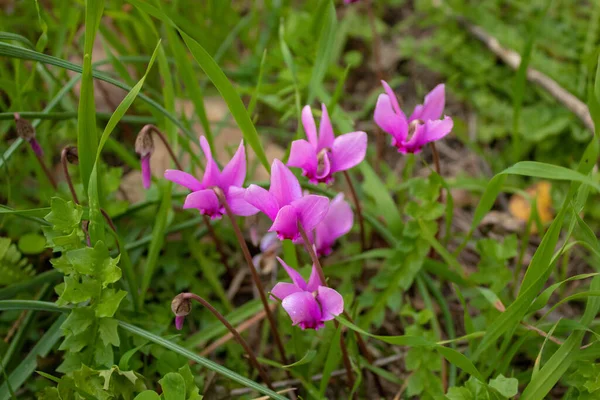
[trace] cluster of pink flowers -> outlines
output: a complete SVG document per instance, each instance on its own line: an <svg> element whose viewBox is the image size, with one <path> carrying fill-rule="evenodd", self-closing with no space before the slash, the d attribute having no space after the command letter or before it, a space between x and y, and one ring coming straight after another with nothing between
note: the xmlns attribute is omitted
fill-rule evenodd
<svg viewBox="0 0 600 400"><path fill-rule="evenodd" d="M309 106L305 106L302 112L302 122L307 140L297 140L292 143L287 166L276 158L271 165L270 185L268 189L255 185L243 188L246 175L246 157L243 141L229 163L221 171L213 158L209 144L204 137L200 137L200 145L206 159L206 166L203 177L199 180L184 171L168 170L163 174L166 179L185 187L191 191L184 201L184 209L193 208L214 219L219 218L226 212L214 190L221 190L233 214L240 216L248 216L261 212L273 222L268 232L274 232L280 240L289 239L296 243L303 243L300 227L304 229L312 243L305 244L313 247L319 255L329 255L337 239L349 232L353 224L353 212L341 193L331 201L326 197L303 192L299 182L288 166L301 169L303 175L313 184L323 183L328 185L333 182L335 173L353 168L364 160L367 148L367 133L360 131L348 133L336 137L327 111L323 104L320 124L318 130ZM444 85L438 85L425 98L424 104L417 106L411 116L407 119L389 85L382 81L386 93L379 95L374 116L375 122L383 130L392 136L392 144L402 153L419 153L425 144L443 138L451 131L454 122L448 117L441 118L445 101ZM273 288L271 298L282 302L282 306L292 319L293 324L303 329L320 329L325 323L343 312L344 305L342 296L322 282L314 266L308 284L299 273L278 259L294 283L279 283Z"/></svg>

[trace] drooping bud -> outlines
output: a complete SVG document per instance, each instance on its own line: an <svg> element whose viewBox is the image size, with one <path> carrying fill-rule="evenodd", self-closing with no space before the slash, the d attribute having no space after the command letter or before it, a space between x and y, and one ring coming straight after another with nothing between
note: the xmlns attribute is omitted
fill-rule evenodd
<svg viewBox="0 0 600 400"><path fill-rule="evenodd" d="M147 128L148 124L140 131L136 139L135 146L135 150L138 155L140 155L141 162L142 176L142 180L144 188L146 189L150 188L151 180L150 158L154 150L154 142L152 136L152 130Z"/></svg>
<svg viewBox="0 0 600 400"><path fill-rule="evenodd" d="M63 150L65 154L66 159L70 164L77 165L79 164L78 151L77 147L73 146L66 146Z"/></svg>
<svg viewBox="0 0 600 400"><path fill-rule="evenodd" d="M18 113L14 113L14 118L16 125L16 129L18 136L29 143L31 148L37 156L42 157L43 155L43 151L39 143L36 139L36 132L34 127L29 121L22 118L20 116Z"/></svg>
<svg viewBox="0 0 600 400"><path fill-rule="evenodd" d="M171 305L171 308L176 317L175 321L176 329L181 330L182 329L184 320L187 315L191 312L192 306L191 299L187 298L185 293L181 293L174 298Z"/></svg>

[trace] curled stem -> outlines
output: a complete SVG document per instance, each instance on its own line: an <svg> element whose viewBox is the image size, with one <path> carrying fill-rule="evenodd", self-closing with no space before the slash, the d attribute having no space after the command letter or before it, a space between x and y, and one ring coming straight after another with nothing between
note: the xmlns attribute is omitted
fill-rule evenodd
<svg viewBox="0 0 600 400"><path fill-rule="evenodd" d="M275 321L266 297L264 287L260 279L260 277L253 263L251 255L235 217L228 204L223 192L218 188L213 188L214 191L218 198L220 203L225 209L228 217L232 225L235 234L247 264L250 270L253 281L259 293L259 296L263 305L269 324L283 363L287 365L288 363L285 353L284 347Z"/></svg>
<svg viewBox="0 0 600 400"><path fill-rule="evenodd" d="M367 247L366 242L366 237L364 225L364 218L363 218L361 205L353 184L349 175L347 171L343 171L343 174L347 182L354 203L358 218L360 230L361 244L361 250L365 251Z"/></svg>
<svg viewBox="0 0 600 400"><path fill-rule="evenodd" d="M61 162L63 170L70 192L75 203L79 204L78 198L68 170L68 163L73 162L69 160L69 156L74 153L72 153L74 148L76 152L76 148L72 146L65 146L61 152Z"/></svg>
<svg viewBox="0 0 600 400"><path fill-rule="evenodd" d="M196 301L207 309L229 330L236 340L245 350L253 367L256 368L261 378L265 383L269 389L274 390L274 389L268 376L258 361L252 349L235 328L228 322L226 318L213 307L208 301L193 293L183 293L179 295L182 299L189 300L191 299Z"/></svg>
<svg viewBox="0 0 600 400"><path fill-rule="evenodd" d="M165 136L156 126L151 124L146 124L148 125L143 126L138 135L138 136L146 134L156 134L164 144L171 158L175 164L178 169L183 171L183 168L176 157L172 148L168 142Z"/></svg>

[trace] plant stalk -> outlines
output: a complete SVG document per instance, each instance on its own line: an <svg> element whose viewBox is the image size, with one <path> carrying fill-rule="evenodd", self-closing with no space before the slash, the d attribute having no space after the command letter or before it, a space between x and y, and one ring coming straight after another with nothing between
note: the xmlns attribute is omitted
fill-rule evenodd
<svg viewBox="0 0 600 400"><path fill-rule="evenodd" d="M353 184L349 175L347 171L342 171L348 185L356 210L358 218L360 231L361 245L361 249L364 253L367 247L366 240L366 235L364 225L364 218L363 218L361 205Z"/></svg>

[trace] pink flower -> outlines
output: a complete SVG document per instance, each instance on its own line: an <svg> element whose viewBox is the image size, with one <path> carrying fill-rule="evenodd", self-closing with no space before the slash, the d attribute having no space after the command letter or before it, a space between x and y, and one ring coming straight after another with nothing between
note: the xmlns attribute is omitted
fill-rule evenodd
<svg viewBox="0 0 600 400"><path fill-rule="evenodd" d="M347 4L355 3L361 0L344 0L344 3Z"/></svg>
<svg viewBox="0 0 600 400"><path fill-rule="evenodd" d="M242 188L246 173L246 159L244 146L242 141L233 157L221 172L212 155L210 147L205 137L200 136L200 145L206 157L206 166L203 178L200 182L190 174L179 170L166 170L164 175L166 179L185 187L192 191L186 198L184 204L183 209L195 208L199 210L201 214L209 216L214 219L221 217L225 212L213 189L217 188L222 190L232 211L235 215L246 216L253 215L259 211L244 200L245 189Z"/></svg>
<svg viewBox="0 0 600 400"><path fill-rule="evenodd" d="M327 213L323 221L316 226L315 231L315 244L318 255L323 256L329 255L336 240L350 231L353 225L353 213L349 204L344 199L343 193L339 193L331 202Z"/></svg>
<svg viewBox="0 0 600 400"><path fill-rule="evenodd" d="M365 132L358 131L335 137L329 116L325 105L323 103L321 121L318 135L310 106L305 106L302 112L302 122L308 140L297 140L292 143L288 166L301 168L304 175L314 184L321 182L331 183L335 172L347 170L359 164L365 157L367 146L367 136Z"/></svg>
<svg viewBox="0 0 600 400"><path fill-rule="evenodd" d="M446 116L440 121L445 103L445 88L443 84L436 86L425 98L424 104L417 106L408 120L400 108L396 97L389 85L384 81L382 81L386 93L379 96L375 109L374 119L378 126L384 131L392 136L392 145L396 146L401 153L419 153L424 145L442 138L452 131L453 125L452 119Z"/></svg>
<svg viewBox="0 0 600 400"><path fill-rule="evenodd" d="M278 260L291 278L293 283L287 283L281 282L276 284L272 291L271 299L278 299L282 301L282 305L292 320L294 326L298 325L302 330L307 329L313 329L317 330L324 327L324 322L331 320L343 312L344 304L342 296L335 290L324 286L314 265L308 284L299 273L289 266L282 260L279 257Z"/></svg>
<svg viewBox="0 0 600 400"><path fill-rule="evenodd" d="M275 158L271 167L271 179L269 191L256 185L250 185L246 191L244 199L250 204L266 214L273 222L268 232L275 231L280 239L291 239L298 243L302 242L298 224L302 224L303 228L309 235L318 223L321 222L327 212L329 201L326 197L314 195L303 195L298 180L288 168L279 160Z"/></svg>

